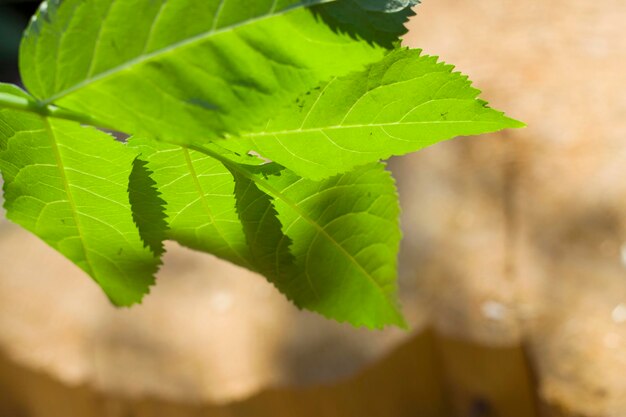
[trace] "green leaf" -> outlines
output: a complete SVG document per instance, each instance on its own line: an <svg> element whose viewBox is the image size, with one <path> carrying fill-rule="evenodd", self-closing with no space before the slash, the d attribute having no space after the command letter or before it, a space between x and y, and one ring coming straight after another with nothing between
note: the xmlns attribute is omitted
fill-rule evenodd
<svg viewBox="0 0 626 417"><path fill-rule="evenodd" d="M113 303L124 306L138 302L154 282L154 276L160 264L159 258L144 244L133 220L128 192L129 177L137 154L109 136L92 128L81 127L78 123L48 118L34 113L0 108L0 167L4 180L5 207L8 218L38 236L84 270L102 287ZM15 87L0 84L0 93L30 100L27 95Z"/></svg>
<svg viewBox="0 0 626 417"><path fill-rule="evenodd" d="M174 145L170 145L143 138L134 137L129 140L129 144L140 152L142 160L146 161L160 195L167 203L165 211L169 228L167 237L193 249L208 252L241 266L251 269L257 269L252 265L251 256L241 222L235 208L236 202L234 193L235 187L233 176L222 163L206 155ZM142 186L133 183L138 189Z"/></svg>
<svg viewBox="0 0 626 417"><path fill-rule="evenodd" d="M400 238L397 196L393 180L382 164L375 164L320 182L306 180L275 164L259 164L258 160L232 154L213 146L192 150L165 144L147 139L133 138L129 143L141 152L141 158L147 161L162 197L168 202L169 237L184 245L214 254L262 274L299 307L315 311L340 321L347 321L357 326L380 327L390 324L405 325L396 300L396 258Z"/></svg>
<svg viewBox="0 0 626 417"><path fill-rule="evenodd" d="M437 58L423 55L417 50L400 49L389 55L381 62L373 65L366 71L335 79L297 99L296 104L283 110L260 132L254 132L223 141L221 145L244 153L251 149L307 178L320 179L351 170L357 166L412 152L446 139L464 135L475 135L510 128L523 127L522 123L506 117L500 112L488 107L485 102L477 98L479 92L464 75L452 71L452 66L437 62Z"/></svg>
<svg viewBox="0 0 626 417"><path fill-rule="evenodd" d="M295 259L294 266L281 275L280 290L297 305L340 321L347 321L356 326L379 327L390 324L406 326L396 301L397 257L401 235L399 227L399 206L394 180L381 164L374 164L319 182L304 179L285 169L272 173L257 173L254 180L261 189L273 197L275 207L285 235L292 241L289 250Z"/></svg>
<svg viewBox="0 0 626 417"><path fill-rule="evenodd" d="M54 103L64 108L87 114L126 133L144 134L172 142L203 143L212 138L250 128L267 118L270 111L323 80L358 69L383 57L389 46L389 37L403 33L408 9L390 13L383 11L366 11L354 0L56 0L43 3L25 34L20 55L21 74L28 89L43 104ZM367 13L368 19L361 21L359 15ZM325 21L333 21L332 29ZM350 16L349 10L359 14Z"/></svg>

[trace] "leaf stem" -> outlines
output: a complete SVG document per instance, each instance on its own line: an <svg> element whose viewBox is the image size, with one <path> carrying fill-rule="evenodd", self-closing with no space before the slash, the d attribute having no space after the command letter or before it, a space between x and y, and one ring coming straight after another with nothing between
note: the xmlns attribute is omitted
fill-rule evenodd
<svg viewBox="0 0 626 417"><path fill-rule="evenodd" d="M213 158L228 166L232 166L236 165L234 162L214 151L201 145L195 145L191 144L185 147L204 154Z"/></svg>
<svg viewBox="0 0 626 417"><path fill-rule="evenodd" d="M84 125L88 125L109 130L118 130L88 115L61 108L53 105L46 105L29 98L0 92L0 109L4 108L37 114L46 117L74 121Z"/></svg>
<svg viewBox="0 0 626 417"><path fill-rule="evenodd" d="M250 172L241 167L247 166L245 164L241 164L231 160L224 156L208 148L201 145L195 145L191 144L191 145L186 146L186 148L202 153L213 158L217 160L227 167L233 169L242 175L246 178L252 181L257 183L262 184L271 190L277 192L277 190L275 190L268 184L263 181L261 181Z"/></svg>
<svg viewBox="0 0 626 417"><path fill-rule="evenodd" d="M0 92L0 107L9 108L15 110L33 111L31 109L35 103L35 102L26 98L11 94L3 93Z"/></svg>

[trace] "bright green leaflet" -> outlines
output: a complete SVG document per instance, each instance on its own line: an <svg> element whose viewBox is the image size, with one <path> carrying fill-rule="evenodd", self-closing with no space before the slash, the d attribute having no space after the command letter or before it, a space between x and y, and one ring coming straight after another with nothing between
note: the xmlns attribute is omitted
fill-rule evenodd
<svg viewBox="0 0 626 417"><path fill-rule="evenodd" d="M29 92L44 104L52 104L90 115L104 124L128 133L149 135L167 141L188 143L205 143L209 139L251 128L271 115L272 111L298 94L333 76L348 73L380 59L392 45L390 41L405 31L403 24L411 13L409 8L392 13L363 10L357 0L78 0L56 0L44 3L25 34L20 53L20 63L23 80Z"/></svg>
<svg viewBox="0 0 626 417"><path fill-rule="evenodd" d="M230 155L217 147L191 150L144 139L131 139L131 145L139 150L152 172L161 196L168 202L167 211L169 226L168 236L184 245L214 254L262 274L299 307L306 308L340 321L348 321L356 326L380 327L387 324L404 325L396 300L396 255L401 235L399 231L397 194L393 180L382 164L375 164L320 182L306 180L275 164L259 165L257 160Z"/></svg>
<svg viewBox="0 0 626 417"><path fill-rule="evenodd" d="M295 267L287 273L289 279L282 291L297 304L337 320L349 322L356 326L381 327L389 324L405 326L396 300L397 254L401 237L399 226L399 205L394 181L382 164L374 164L319 182L304 179L286 170L259 182L259 187L272 196L284 233L292 242L289 248L295 259Z"/></svg>
<svg viewBox="0 0 626 417"><path fill-rule="evenodd" d="M137 154L106 134L91 128L85 128L74 122L48 118L34 113L4 109L0 109L0 167L4 180L5 207L8 218L38 236L81 268L97 282L116 305L125 306L138 302L153 283L160 261L143 242L133 220L128 191L128 180ZM25 98L29 97L15 87L0 84L0 93Z"/></svg>
<svg viewBox="0 0 626 417"><path fill-rule="evenodd" d="M170 145L143 138L132 138L129 143L141 153L141 158L146 161L162 198L167 201L166 210L167 220L169 225L168 238L194 249L208 252L244 267L255 270L250 261L250 251L235 207L234 182L232 174L217 160L204 154L174 145Z"/></svg>
<svg viewBox="0 0 626 417"><path fill-rule="evenodd" d="M335 79L297 99L296 105L286 108L270 121L264 129L224 141L223 146L244 152L253 150L307 178L320 179L351 170L360 165L415 151L443 140L465 135L474 135L523 126L523 124L507 117L499 111L489 108L485 102L477 98L479 90L473 88L468 78L457 72L452 72L452 66L437 62L437 58L423 55L417 50L399 49L372 66L366 71Z"/></svg>

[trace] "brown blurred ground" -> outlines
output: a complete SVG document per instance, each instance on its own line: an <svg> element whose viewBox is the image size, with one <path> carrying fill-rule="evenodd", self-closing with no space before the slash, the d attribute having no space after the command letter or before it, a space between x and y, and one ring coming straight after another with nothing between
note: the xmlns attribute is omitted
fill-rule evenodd
<svg viewBox="0 0 626 417"><path fill-rule="evenodd" d="M112 309L92 283L37 240L11 226L0 225L0 348L14 365L0 366L0 385L28 391L28 383L20 385L11 381L41 381L46 373L59 396L80 388L93 415L161 415L154 409L119 406L127 414L107 409L97 397L128 404L140 401L164 401L170 404L242 402L253 409L195 409L179 415L287 416L321 401L354 401L339 416L361 415L376 391L382 404L408 404L404 416L534 416L537 412L530 390L535 384L548 414L559 408L566 415L622 417L626 414L626 237L626 28L626 1L530 0L425 0L412 24L406 43L438 55L470 75L492 105L529 124L529 129L478 138L454 140L394 162L404 206L405 241L402 250L402 299L414 330L411 334L393 330L374 333L351 329L293 309L261 278L203 256L172 247L159 283L143 307L119 311ZM300 398L278 388L272 401L253 397L260 389L328 383L353 375L366 365L380 370L381 374L353 377L342 390L331 384L325 393L309 391ZM414 335L434 326L438 335L429 343ZM434 369L410 364L407 347ZM429 413L422 397L425 388L433 389ZM46 412L31 406L25 415L46 416ZM317 411L317 415L334 415L332 408ZM395 358L408 366L389 365ZM21 403L42 402L35 396ZM371 365L390 353L390 359Z"/></svg>
<svg viewBox="0 0 626 417"><path fill-rule="evenodd" d="M408 43L437 54L471 76L487 98L495 106L528 123L529 129L476 139L453 141L400 161L405 180L405 210L423 215L411 218L411 230L422 236L406 250L418 252L424 244L424 230L428 230L430 255L414 267L427 271L418 282L422 291L433 295L435 323L445 333L498 344L520 339L528 345L538 371L542 396L551 402L583 416L626 416L626 152L626 77L623 70L626 63L626 3L619 0L592 1L525 1L480 0L473 2L440 0L425 3L413 24Z"/></svg>

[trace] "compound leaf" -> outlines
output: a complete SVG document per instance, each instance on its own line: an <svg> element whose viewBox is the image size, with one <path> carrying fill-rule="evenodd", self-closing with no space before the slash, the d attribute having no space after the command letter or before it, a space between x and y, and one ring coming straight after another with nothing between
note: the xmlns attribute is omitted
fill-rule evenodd
<svg viewBox="0 0 626 417"><path fill-rule="evenodd" d="M0 170L4 178L5 205L9 218L42 238L93 277L116 305L129 305L140 300L154 280L166 238L215 255L263 275L298 306L359 326L405 325L396 298L397 255L400 239L398 197L393 179L379 160L412 152L442 140L523 125L488 107L466 77L416 50L394 49L417 0L51 0L44 2L24 35L20 56L21 74L33 97L16 88L0 84ZM104 126L135 135L126 145L81 124Z"/></svg>

